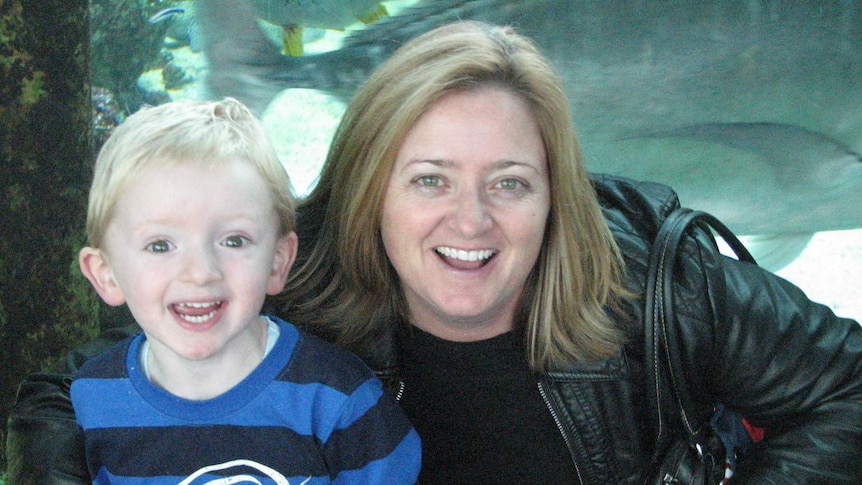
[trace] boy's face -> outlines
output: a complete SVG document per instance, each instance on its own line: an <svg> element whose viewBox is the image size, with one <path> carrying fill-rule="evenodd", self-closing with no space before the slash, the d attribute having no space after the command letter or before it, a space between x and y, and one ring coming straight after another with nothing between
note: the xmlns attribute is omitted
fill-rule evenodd
<svg viewBox="0 0 862 485"><path fill-rule="evenodd" d="M278 236L279 220L263 178L245 160L233 160L223 165L207 165L197 162L147 169L119 199L107 228L102 249L85 248L80 255L81 268L106 302L117 306L125 301L154 346L184 360L200 361L230 356L232 352L243 352L260 333L259 314L266 294L276 294L282 290L296 252L297 241L295 233Z"/></svg>

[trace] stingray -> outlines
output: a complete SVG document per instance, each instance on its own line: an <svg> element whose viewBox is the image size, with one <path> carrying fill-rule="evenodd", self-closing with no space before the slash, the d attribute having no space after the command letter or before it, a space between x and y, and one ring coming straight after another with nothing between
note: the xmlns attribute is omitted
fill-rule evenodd
<svg viewBox="0 0 862 485"><path fill-rule="evenodd" d="M758 157L768 170L766 176L771 175L774 189L760 193L760 198L771 197L776 199L797 202L789 205L797 206L809 200L811 212L821 218L821 223L833 227L842 227L844 214L857 213L862 210L859 194L862 190L862 156L841 142L821 133L797 125L769 122L731 122L727 123L697 123L669 129L634 134L627 138L679 139L716 144L749 152ZM804 231L779 234L761 233L744 238L762 265L775 271L792 261L805 247L814 233ZM758 211L756 205L739 204L750 214L746 217L739 216L732 219L745 231L746 225L738 223L739 219L758 220L768 229L771 216ZM847 198L846 206L834 207L830 215L816 209L824 196L834 199ZM740 180L750 180L764 173L752 174L751 171L738 171L736 177ZM723 190L722 177L715 177L716 193ZM767 186L766 181L761 180L760 189ZM745 166L750 169L754 164L750 163ZM734 197L728 193L731 203ZM752 228L759 224L749 223ZM728 173L725 179L733 177ZM772 205L781 204L773 201Z"/></svg>
<svg viewBox="0 0 862 485"><path fill-rule="evenodd" d="M862 167L862 156L840 142L824 134L797 125L769 122L730 122L726 123L701 123L660 131L641 133L641 137L664 138L675 137L720 144L753 152L762 157L772 169L775 179L788 190L803 187L826 191L847 182L846 178L857 181Z"/></svg>

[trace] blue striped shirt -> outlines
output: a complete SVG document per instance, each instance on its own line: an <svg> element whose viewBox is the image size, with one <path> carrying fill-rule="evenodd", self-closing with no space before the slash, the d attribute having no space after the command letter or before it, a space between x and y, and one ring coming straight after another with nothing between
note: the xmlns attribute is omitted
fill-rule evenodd
<svg viewBox="0 0 862 485"><path fill-rule="evenodd" d="M273 316L281 330L274 348L245 380L225 393L210 400L194 401L179 398L152 384L140 369L139 356L144 334L126 340L87 362L76 376L71 391L76 416L84 432L88 465L94 484L202 484L255 483L284 485L330 483L416 483L421 457L419 438L394 399L383 391L381 383L358 357L303 332Z"/></svg>

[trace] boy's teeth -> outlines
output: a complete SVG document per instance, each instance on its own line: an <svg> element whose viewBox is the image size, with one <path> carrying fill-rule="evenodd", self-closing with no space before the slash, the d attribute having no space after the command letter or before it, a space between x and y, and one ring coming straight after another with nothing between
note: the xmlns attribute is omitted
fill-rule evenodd
<svg viewBox="0 0 862 485"><path fill-rule="evenodd" d="M175 314L187 322L194 323L203 323L213 318L218 312L222 305L222 301L213 301L209 302L187 302L175 304Z"/></svg>
<svg viewBox="0 0 862 485"><path fill-rule="evenodd" d="M182 319L187 321L191 323L202 323L209 320L217 313L214 309L213 311L208 313L208 314L196 316L188 315L179 315Z"/></svg>
<svg viewBox="0 0 862 485"><path fill-rule="evenodd" d="M465 261L475 261L487 259L494 255L494 251L489 249L483 250L473 250L469 251L456 249L447 247L438 247L435 248L437 252L446 257L453 258Z"/></svg>
<svg viewBox="0 0 862 485"><path fill-rule="evenodd" d="M204 308L213 306L218 305L219 301L215 301L213 302L197 303L193 302L185 303L179 303L178 305L182 307L199 308Z"/></svg>

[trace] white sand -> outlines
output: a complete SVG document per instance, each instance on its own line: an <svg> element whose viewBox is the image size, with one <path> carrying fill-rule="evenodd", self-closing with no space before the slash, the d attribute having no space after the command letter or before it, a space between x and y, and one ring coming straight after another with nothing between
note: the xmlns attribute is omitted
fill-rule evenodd
<svg viewBox="0 0 862 485"><path fill-rule="evenodd" d="M804 290L811 299L829 306L840 316L849 317L862 323L862 229L841 231L823 232L816 234L801 255L788 266L776 272L781 276L793 282Z"/></svg>

